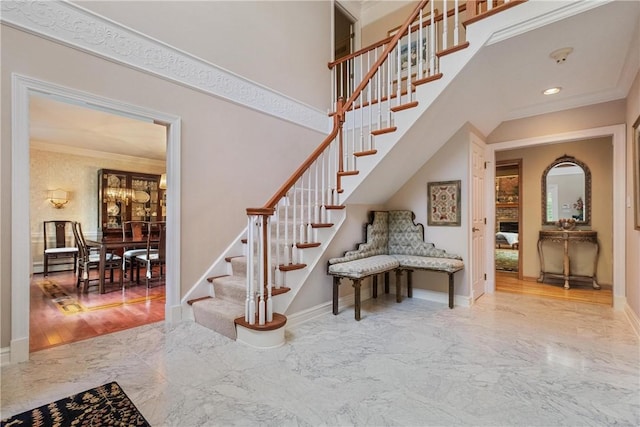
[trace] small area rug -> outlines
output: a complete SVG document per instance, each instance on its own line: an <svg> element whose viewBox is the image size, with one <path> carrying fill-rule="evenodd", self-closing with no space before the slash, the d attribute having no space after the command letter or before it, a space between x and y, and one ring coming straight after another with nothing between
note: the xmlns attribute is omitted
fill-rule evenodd
<svg viewBox="0 0 640 427"><path fill-rule="evenodd" d="M518 250L510 249L495 249L495 266L496 270L505 271L518 271Z"/></svg>
<svg viewBox="0 0 640 427"><path fill-rule="evenodd" d="M94 388L85 391L2 420L1 425L6 427L21 426L55 427L70 426L150 426L150 425L116 382L113 382Z"/></svg>

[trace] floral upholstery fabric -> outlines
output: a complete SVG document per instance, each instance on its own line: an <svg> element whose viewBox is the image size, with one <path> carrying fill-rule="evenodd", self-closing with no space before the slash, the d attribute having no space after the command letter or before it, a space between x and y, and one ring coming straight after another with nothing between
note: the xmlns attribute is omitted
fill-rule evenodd
<svg viewBox="0 0 640 427"><path fill-rule="evenodd" d="M375 211L372 223L367 225L366 242L359 244L358 249L345 252L343 257L329 259L329 264L334 264L361 259L377 255L384 255L388 253L388 242L389 238L388 225L388 217L389 213L385 211Z"/></svg>
<svg viewBox="0 0 640 427"><path fill-rule="evenodd" d="M414 215L412 211L405 210L389 211L389 234L388 243L390 255L409 255L444 258L462 259L460 256L448 253L444 250L435 248L433 243L424 242L424 229L422 224L414 224Z"/></svg>
<svg viewBox="0 0 640 427"><path fill-rule="evenodd" d="M434 244L423 241L424 231L422 224L414 224L414 215L412 211L375 211L372 223L367 226L367 242L359 245L357 250L347 251L343 257L329 259L328 274L356 279L399 268L409 268L436 270L451 273L464 269L464 265L460 256L448 253L442 249L435 248Z"/></svg>
<svg viewBox="0 0 640 427"><path fill-rule="evenodd" d="M374 255L366 258L333 264L329 266L328 272L333 275L354 278L361 278L395 269L399 266L399 262L394 257L387 255Z"/></svg>
<svg viewBox="0 0 640 427"><path fill-rule="evenodd" d="M444 271L449 273L453 273L464 268L464 265L462 261L458 259L437 257L415 256L411 255L392 255L399 262L399 266L405 268L428 269L433 270Z"/></svg>

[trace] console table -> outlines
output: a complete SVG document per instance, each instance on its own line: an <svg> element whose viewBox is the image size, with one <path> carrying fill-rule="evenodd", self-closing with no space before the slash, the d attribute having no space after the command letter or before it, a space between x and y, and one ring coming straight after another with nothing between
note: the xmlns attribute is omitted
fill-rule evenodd
<svg viewBox="0 0 640 427"><path fill-rule="evenodd" d="M538 282L543 282L546 276L564 279L564 289L570 289L569 280L590 280L594 289L601 289L597 282L596 273L599 249L596 231L571 230L541 230L539 233L538 248L541 272Z"/></svg>

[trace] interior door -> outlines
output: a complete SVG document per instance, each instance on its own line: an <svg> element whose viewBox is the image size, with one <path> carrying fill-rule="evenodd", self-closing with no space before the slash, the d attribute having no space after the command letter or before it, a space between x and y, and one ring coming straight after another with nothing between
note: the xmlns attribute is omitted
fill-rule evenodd
<svg viewBox="0 0 640 427"><path fill-rule="evenodd" d="M472 141L471 148L472 190L471 194L472 214L472 230L471 237L472 241L471 252L471 258L472 298L475 300L484 294L486 278L485 271L486 258L485 249L485 208L484 204L485 196L485 165L484 146L478 142Z"/></svg>

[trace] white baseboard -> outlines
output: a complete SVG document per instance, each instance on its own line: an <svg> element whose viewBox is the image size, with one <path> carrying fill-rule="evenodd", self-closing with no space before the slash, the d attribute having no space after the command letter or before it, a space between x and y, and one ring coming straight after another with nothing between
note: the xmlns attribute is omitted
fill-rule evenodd
<svg viewBox="0 0 640 427"><path fill-rule="evenodd" d="M631 308L627 303L624 308L624 312L626 315L630 323L632 328L636 334L640 337L640 319L638 316Z"/></svg>
<svg viewBox="0 0 640 427"><path fill-rule="evenodd" d="M0 367L10 364L11 360L11 352L9 347L5 347L0 349Z"/></svg>

